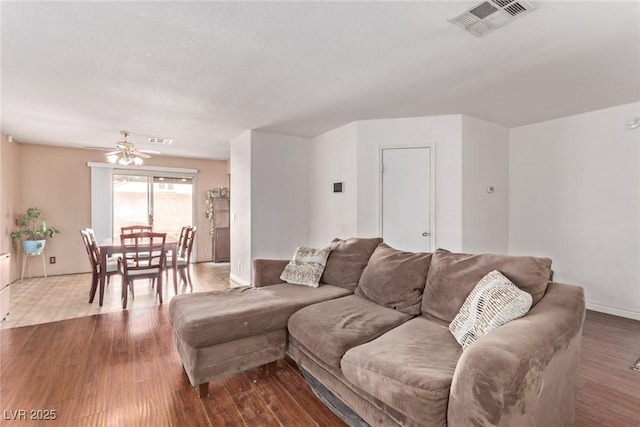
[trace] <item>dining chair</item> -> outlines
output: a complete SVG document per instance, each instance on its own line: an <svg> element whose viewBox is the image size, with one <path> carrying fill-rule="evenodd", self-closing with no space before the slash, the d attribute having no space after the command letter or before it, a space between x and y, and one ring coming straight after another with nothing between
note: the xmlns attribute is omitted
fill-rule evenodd
<svg viewBox="0 0 640 427"><path fill-rule="evenodd" d="M100 250L95 237L94 230L88 228L80 230L80 231L83 242L88 255L92 270L92 280L89 295L89 303L93 302L100 278ZM106 269L107 284L109 283L111 275L118 274L118 266L116 259L111 260L107 260Z"/></svg>
<svg viewBox="0 0 640 427"><path fill-rule="evenodd" d="M187 231L191 226L182 226L177 245L178 250L177 248L178 253L180 252L180 248L181 248L184 242L185 235Z"/></svg>
<svg viewBox="0 0 640 427"><path fill-rule="evenodd" d="M176 247L176 254L180 255L181 254L181 250L184 240L184 238L188 228L192 227L190 226L183 226L182 225L181 230ZM167 265L171 264L172 260L172 253L168 251L167 255L166 260ZM167 274L168 276L168 271Z"/></svg>
<svg viewBox="0 0 640 427"><path fill-rule="evenodd" d="M96 259L98 266L98 270L100 267L100 262L101 254L99 244L98 244L94 230L90 228L85 228L88 237L90 242L94 258ZM119 274L117 267L117 258L113 259L108 259L107 261L106 272L107 284L109 284L111 275Z"/></svg>
<svg viewBox="0 0 640 427"><path fill-rule="evenodd" d="M121 234L128 234L142 232L151 232L152 230L152 226L148 225L130 225L132 226L127 226L121 227ZM119 253L115 253L117 254L113 254L114 257L119 258L123 255Z"/></svg>
<svg viewBox="0 0 640 427"><path fill-rule="evenodd" d="M130 225L132 226L127 226L121 227L121 234L127 234L143 232L151 232L152 230L152 226L148 225Z"/></svg>
<svg viewBox="0 0 640 427"><path fill-rule="evenodd" d="M193 288L189 270L191 256L195 235L197 227L193 226L183 226L177 249L177 254L176 267L182 281L186 282L192 290ZM173 267L170 259L168 259L166 264L167 268L167 275L169 269ZM177 294L177 283L175 289Z"/></svg>
<svg viewBox="0 0 640 427"><path fill-rule="evenodd" d="M131 289L132 296L135 296L133 285L134 280L143 278L150 279L157 281L156 288L160 303L163 303L162 292L162 273L165 261L165 249L166 233L146 232L136 232L138 233L121 234L122 256L119 261L119 268L123 275L122 299L123 303L123 309L126 309L128 296L128 289Z"/></svg>

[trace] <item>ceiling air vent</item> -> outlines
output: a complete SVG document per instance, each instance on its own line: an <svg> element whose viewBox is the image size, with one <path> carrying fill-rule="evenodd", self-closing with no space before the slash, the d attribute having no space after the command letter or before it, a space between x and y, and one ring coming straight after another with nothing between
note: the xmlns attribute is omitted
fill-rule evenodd
<svg viewBox="0 0 640 427"><path fill-rule="evenodd" d="M525 0L486 0L474 6L458 16L448 21L463 28L475 36L480 37L510 22L519 17L534 11L535 7Z"/></svg>
<svg viewBox="0 0 640 427"><path fill-rule="evenodd" d="M168 145L172 144L173 140L169 139L157 138L151 137L150 139L149 137L149 142L152 143L163 145Z"/></svg>

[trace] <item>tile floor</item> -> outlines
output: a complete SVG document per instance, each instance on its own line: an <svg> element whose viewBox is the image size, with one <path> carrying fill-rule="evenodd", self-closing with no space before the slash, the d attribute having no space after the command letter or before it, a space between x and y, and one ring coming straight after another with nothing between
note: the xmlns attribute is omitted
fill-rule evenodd
<svg viewBox="0 0 640 427"><path fill-rule="evenodd" d="M11 299L10 312L4 321L0 322L0 329L31 325L122 310L121 297L121 279L119 275L112 276L109 284L105 289L104 302L102 308L98 304L98 294L91 305L88 301L91 279L91 273L76 274L31 278L17 281L11 284ZM191 266L193 290L184 283L178 286L178 293L223 289L238 286L229 279L229 263L199 263ZM152 306L159 304L155 291L148 280L139 280L134 283L135 297L129 294L127 309ZM169 278L163 285L164 304L168 304L174 294L172 274L170 271Z"/></svg>

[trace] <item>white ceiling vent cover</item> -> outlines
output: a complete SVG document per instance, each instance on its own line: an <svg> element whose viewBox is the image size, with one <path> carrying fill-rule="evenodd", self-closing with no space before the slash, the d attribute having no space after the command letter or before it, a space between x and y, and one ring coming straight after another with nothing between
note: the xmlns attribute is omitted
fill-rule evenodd
<svg viewBox="0 0 640 427"><path fill-rule="evenodd" d="M173 141L174 140L169 139L165 139L161 138L150 137L149 140L150 143L152 143L164 145L171 145Z"/></svg>
<svg viewBox="0 0 640 427"><path fill-rule="evenodd" d="M460 15L448 21L465 29L475 36L480 37L510 22L519 17L527 14L535 10L534 6L524 0L487 0L477 4Z"/></svg>

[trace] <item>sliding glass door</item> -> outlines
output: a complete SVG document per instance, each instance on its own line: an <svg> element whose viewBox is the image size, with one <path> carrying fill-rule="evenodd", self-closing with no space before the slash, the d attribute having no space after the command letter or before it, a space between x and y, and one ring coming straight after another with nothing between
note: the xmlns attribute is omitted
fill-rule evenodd
<svg viewBox="0 0 640 427"><path fill-rule="evenodd" d="M183 226L193 224L193 180L189 177L172 177L168 176L121 174L113 173L113 221L112 236L117 239L120 234L120 227L128 225L152 225L155 232L164 232L177 239Z"/></svg>
<svg viewBox="0 0 640 427"><path fill-rule="evenodd" d="M149 225L151 213L149 191L149 177L145 176L125 175L119 175L113 174L113 224L112 235L116 240L119 236L121 227L132 225Z"/></svg>
<svg viewBox="0 0 640 427"><path fill-rule="evenodd" d="M172 236L178 239L180 234L181 228L186 225L192 225L193 213L193 187L192 180L188 178L182 178L160 177L152 176L151 197L151 218L154 231L161 232L166 232L168 236Z"/></svg>

